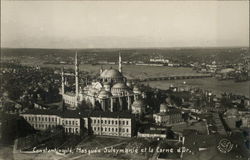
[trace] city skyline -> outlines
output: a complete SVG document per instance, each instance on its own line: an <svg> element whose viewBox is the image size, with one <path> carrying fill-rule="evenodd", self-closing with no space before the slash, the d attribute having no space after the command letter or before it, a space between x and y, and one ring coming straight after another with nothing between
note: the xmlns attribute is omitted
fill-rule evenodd
<svg viewBox="0 0 250 160"><path fill-rule="evenodd" d="M138 2L126 1L116 2L112 1L78 2L80 1L68 2L64 1L59 3L53 2L34 2L2 1L1 20L1 47L18 48L153 48L184 47L224 47L228 46L237 47L249 46L249 16L248 12L249 4L245 1L236 2L216 1L189 2L179 1Z"/></svg>

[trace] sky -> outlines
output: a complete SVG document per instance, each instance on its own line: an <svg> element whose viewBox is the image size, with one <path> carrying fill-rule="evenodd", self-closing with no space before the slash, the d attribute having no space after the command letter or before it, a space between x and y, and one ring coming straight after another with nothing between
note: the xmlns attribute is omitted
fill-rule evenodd
<svg viewBox="0 0 250 160"><path fill-rule="evenodd" d="M1 1L1 47L20 48L140 48L163 47L226 47L249 46L249 5L248 1L47 1Z"/></svg>

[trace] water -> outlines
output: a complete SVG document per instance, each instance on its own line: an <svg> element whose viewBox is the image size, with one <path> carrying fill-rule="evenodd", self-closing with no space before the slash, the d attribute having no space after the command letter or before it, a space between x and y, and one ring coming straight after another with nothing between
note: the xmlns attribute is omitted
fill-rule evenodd
<svg viewBox="0 0 250 160"><path fill-rule="evenodd" d="M234 82L233 80L219 81L214 78L207 78L203 79L196 79L178 80L160 81L156 81L144 82L144 84L149 84L149 86L161 89L168 89L171 84L175 85L179 85L183 84L184 80L186 83L186 85L193 87L198 87L203 89L210 90L217 95L219 95L224 92L230 92L235 94L242 95L249 97L250 97L250 81L240 82Z"/></svg>
<svg viewBox="0 0 250 160"><path fill-rule="evenodd" d="M125 77L130 78L139 78L156 77L163 76L161 77L172 75L193 75L197 74L192 68L182 67L174 68L176 67L169 67L165 66L161 67L149 66L126 65L123 65L123 73ZM80 71L87 71L91 74L96 74L100 72L100 68L106 69L113 68L118 69L118 65L97 65L85 64L81 64L79 67ZM72 65L64 65L46 64L39 64L42 66L50 67L54 67L61 68L61 67L74 69L74 66ZM29 64L25 63L27 64L25 65L31 65Z"/></svg>
<svg viewBox="0 0 250 160"><path fill-rule="evenodd" d="M250 81L240 82L234 82L233 80L219 81L213 78L206 78L204 79L196 79L178 80L156 81L145 82L144 84L148 84L152 87L163 89L168 89L171 84L177 85L179 84L183 84L183 81L186 81L186 84L193 87L197 87L213 91L215 94L219 95L224 92L229 92L234 93L240 95L244 95L248 97L250 97ZM128 78L135 78L158 77L162 77L172 75L193 75L198 74L190 68L180 67L176 68L172 67L167 67L165 66L163 67L145 66L127 65L123 65L123 74ZM100 65L81 64L79 67L81 71L87 71L92 74L98 74L100 70L101 66L102 65ZM42 66L52 67L56 67L59 68L63 66L67 68L72 68L73 70L74 66L72 65L65 65L39 64ZM107 69L111 67L117 69L119 65L103 65L103 69Z"/></svg>

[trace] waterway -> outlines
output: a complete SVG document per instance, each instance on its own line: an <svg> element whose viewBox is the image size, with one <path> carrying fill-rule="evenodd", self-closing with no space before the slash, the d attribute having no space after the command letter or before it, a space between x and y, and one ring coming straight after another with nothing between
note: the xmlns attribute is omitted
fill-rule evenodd
<svg viewBox="0 0 250 160"><path fill-rule="evenodd" d="M214 94L219 95L224 92L233 93L239 95L243 95L247 97L250 97L250 81L240 82L235 82L232 80L218 81L217 79L213 78L206 78L202 79L195 79L177 80L159 81L155 81L143 82L144 84L148 84L149 86L161 89L168 89L170 85L179 86L177 85L182 85L185 80L186 84L187 85L191 87L197 87L208 90L212 91Z"/></svg>
<svg viewBox="0 0 250 160"><path fill-rule="evenodd" d="M163 89L168 89L171 84L176 85L180 85L185 81L187 85L213 91L215 94L219 95L224 92L229 92L250 97L250 81L240 82L235 82L232 80L219 81L214 78L204 78L202 79L195 79L177 80L155 81L143 82L144 84L148 84L152 87ZM127 65L123 65L123 73L128 79L133 78L137 78L158 77L162 77L172 75L193 75L198 74L191 68L181 67L177 67L179 68L163 66L164 67L148 66ZM99 74L101 66L104 69L115 68L119 65L101 65L81 64L79 67L81 71L87 71L92 74ZM41 66L54 67L60 68L63 66L67 68L74 68L74 65L63 65L41 64Z"/></svg>

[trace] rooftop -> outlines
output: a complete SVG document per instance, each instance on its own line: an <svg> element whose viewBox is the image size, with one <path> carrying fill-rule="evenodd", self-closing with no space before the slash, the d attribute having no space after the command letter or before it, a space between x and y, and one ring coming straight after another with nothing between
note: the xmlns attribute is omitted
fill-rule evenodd
<svg viewBox="0 0 250 160"><path fill-rule="evenodd" d="M165 131L161 130L151 130L148 128L146 129L145 129L143 133L146 134L159 134L166 135L166 131L164 130Z"/></svg>
<svg viewBox="0 0 250 160"><path fill-rule="evenodd" d="M112 69L105 70L101 73L100 77L103 78L122 78L123 76L118 70L114 69L110 68Z"/></svg>
<svg viewBox="0 0 250 160"><path fill-rule="evenodd" d="M97 111L93 111L90 115L90 117L100 117L115 118L133 118L133 115L127 112L109 112Z"/></svg>
<svg viewBox="0 0 250 160"><path fill-rule="evenodd" d="M171 109L173 110L170 110L166 112L161 112L156 114L156 115L161 116L170 115L177 114L181 114L181 111L180 111L176 109Z"/></svg>
<svg viewBox="0 0 250 160"><path fill-rule="evenodd" d="M75 110L68 110L64 111L58 110L47 110L35 109L31 109L33 110L28 110L25 112L21 114L27 114L42 115L54 115L59 116L65 118L79 118L83 116L80 114L81 113Z"/></svg>
<svg viewBox="0 0 250 160"><path fill-rule="evenodd" d="M21 114L25 114L42 115L54 115L59 116L65 118L75 118L92 117L99 117L116 118L133 118L133 115L131 113L125 112L104 112L102 111L82 112L75 110L67 110L63 111L59 110L47 110L35 109L31 109L33 110L29 110Z"/></svg>

